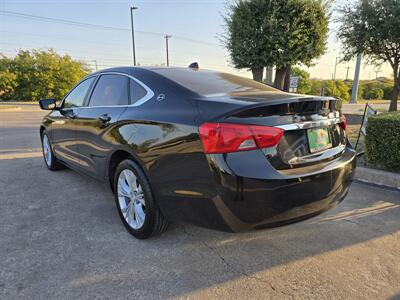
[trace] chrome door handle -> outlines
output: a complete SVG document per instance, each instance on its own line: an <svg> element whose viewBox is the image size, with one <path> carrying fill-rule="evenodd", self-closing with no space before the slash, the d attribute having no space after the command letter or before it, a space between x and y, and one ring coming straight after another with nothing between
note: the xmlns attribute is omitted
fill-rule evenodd
<svg viewBox="0 0 400 300"><path fill-rule="evenodd" d="M111 121L111 117L107 114L104 114L98 117L98 118L101 123L105 124Z"/></svg>
<svg viewBox="0 0 400 300"><path fill-rule="evenodd" d="M71 110L66 110L64 113L65 116L70 119L74 119L78 116Z"/></svg>

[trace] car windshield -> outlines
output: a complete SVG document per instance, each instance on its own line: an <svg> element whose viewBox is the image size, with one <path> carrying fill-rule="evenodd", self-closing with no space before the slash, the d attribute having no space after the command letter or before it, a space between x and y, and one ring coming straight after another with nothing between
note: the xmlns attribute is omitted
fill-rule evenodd
<svg viewBox="0 0 400 300"><path fill-rule="evenodd" d="M227 95L239 96L242 94L257 93L281 93L281 91L267 85L248 78L238 76L226 73L204 70L197 70L188 68L184 69L159 68L154 70L165 77L176 82L190 90L204 96L210 96Z"/></svg>

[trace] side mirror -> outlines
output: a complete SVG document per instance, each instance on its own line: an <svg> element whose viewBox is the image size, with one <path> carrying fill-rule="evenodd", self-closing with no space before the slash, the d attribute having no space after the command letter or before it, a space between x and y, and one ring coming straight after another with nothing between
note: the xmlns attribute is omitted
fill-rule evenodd
<svg viewBox="0 0 400 300"><path fill-rule="evenodd" d="M51 98L49 99L43 99L39 100L39 104L41 109L44 110L52 110L56 109L57 105L56 104L56 99Z"/></svg>

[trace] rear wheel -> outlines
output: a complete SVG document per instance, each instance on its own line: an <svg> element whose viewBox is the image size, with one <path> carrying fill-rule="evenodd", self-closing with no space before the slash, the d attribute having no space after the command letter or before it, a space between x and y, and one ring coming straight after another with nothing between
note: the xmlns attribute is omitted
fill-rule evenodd
<svg viewBox="0 0 400 300"><path fill-rule="evenodd" d="M52 151L52 148L50 140L45 130L42 134L42 150L45 163L48 169L52 171L61 169L65 168L64 165L59 162L55 157Z"/></svg>
<svg viewBox="0 0 400 300"><path fill-rule="evenodd" d="M141 239L145 239L157 234L164 232L168 227L168 223L154 200L150 185L145 175L141 169L134 161L128 159L121 162L118 166L114 175L114 191L115 199L121 221L130 233L137 238Z"/></svg>

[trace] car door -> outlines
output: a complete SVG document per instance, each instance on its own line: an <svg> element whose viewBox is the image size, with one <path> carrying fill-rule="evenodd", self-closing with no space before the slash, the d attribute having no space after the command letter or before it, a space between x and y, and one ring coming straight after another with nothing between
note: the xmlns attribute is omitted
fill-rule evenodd
<svg viewBox="0 0 400 300"><path fill-rule="evenodd" d="M76 117L84 104L87 97L96 78L96 76L92 76L82 81L73 88L67 95L62 102L61 109L53 112L51 117L52 119L51 129L50 133L54 152L57 157L63 161L73 166L79 166L79 154L76 143Z"/></svg>
<svg viewBox="0 0 400 300"><path fill-rule="evenodd" d="M103 178L106 170L106 163L107 159L110 154L115 142L112 136L112 131L116 125L120 116L127 107L129 103L129 77L122 74L115 74L103 74L97 81L86 106L79 111L76 118L77 124L77 145L80 156L80 165L82 169L94 177Z"/></svg>

